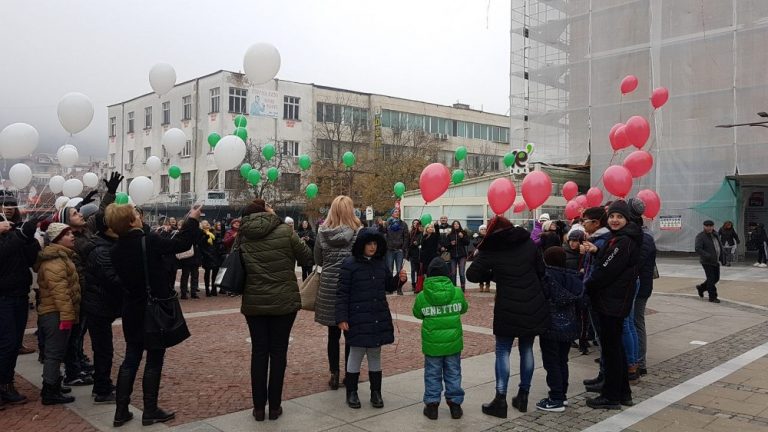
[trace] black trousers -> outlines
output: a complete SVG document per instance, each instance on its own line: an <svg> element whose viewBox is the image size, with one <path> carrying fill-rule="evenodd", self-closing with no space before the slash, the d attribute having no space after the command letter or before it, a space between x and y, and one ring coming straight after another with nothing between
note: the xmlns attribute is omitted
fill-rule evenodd
<svg viewBox="0 0 768 432"><path fill-rule="evenodd" d="M219 271L219 267L215 267L211 268L204 268L204 284L207 293L209 288L213 288L213 292L216 292L216 288L214 285L217 275Z"/></svg>
<svg viewBox="0 0 768 432"><path fill-rule="evenodd" d="M268 400L271 411L281 407L282 392L287 362L287 354L290 334L297 312L284 315L270 316L245 316L252 342L251 375L252 396L254 408L263 409Z"/></svg>
<svg viewBox="0 0 768 432"><path fill-rule="evenodd" d="M549 388L549 398L554 401L563 401L567 399L567 393L569 380L568 355L570 348L570 341L560 341L553 339L539 337L543 365L546 372L546 381Z"/></svg>
<svg viewBox="0 0 768 432"><path fill-rule="evenodd" d="M711 300L718 299L716 283L720 280L720 265L708 265L702 264L706 277L704 285L708 292L709 299Z"/></svg>
<svg viewBox="0 0 768 432"><path fill-rule="evenodd" d="M199 281L199 265L196 263L182 263L181 268L181 278L180 285L181 295L185 297L187 296L188 292L195 296L198 291Z"/></svg>
<svg viewBox="0 0 768 432"><path fill-rule="evenodd" d="M115 319L100 317L90 314L87 324L88 331L90 335L94 359L93 388L93 393L100 395L106 395L110 393L112 384L111 375L114 351L113 346L113 337L112 324Z"/></svg>
<svg viewBox="0 0 768 432"><path fill-rule="evenodd" d="M613 401L619 401L631 398L631 391L628 378L628 371L625 352L622 341L623 324L624 318L609 316L598 312L600 325L599 326L602 362L603 364L605 380L602 390L601 395L607 399Z"/></svg>
<svg viewBox="0 0 768 432"><path fill-rule="evenodd" d="M85 361L83 349L83 343L89 318L85 313L80 313L79 322L74 323L71 331L66 352L64 359L65 369L65 374L67 378L73 378L79 375L83 370L83 362Z"/></svg>
<svg viewBox="0 0 768 432"><path fill-rule="evenodd" d="M0 384L9 384L13 382L16 363L22 343L29 310L27 304L27 296L10 297L0 296Z"/></svg>
<svg viewBox="0 0 768 432"><path fill-rule="evenodd" d="M313 266L302 266L302 281L306 280L306 279L312 271Z"/></svg>
<svg viewBox="0 0 768 432"><path fill-rule="evenodd" d="M331 373L339 373L339 364L340 340L343 332L336 326L328 326L328 338L327 351L329 363L329 369ZM347 362L349 357L350 346L345 343L344 370L346 371Z"/></svg>

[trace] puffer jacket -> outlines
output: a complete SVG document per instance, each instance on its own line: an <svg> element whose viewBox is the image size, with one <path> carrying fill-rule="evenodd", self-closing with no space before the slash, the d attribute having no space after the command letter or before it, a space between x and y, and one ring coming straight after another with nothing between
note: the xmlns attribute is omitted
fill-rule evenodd
<svg viewBox="0 0 768 432"><path fill-rule="evenodd" d="M653 283L654 271L656 267L656 259L657 251L654 238L649 232L643 232L643 236L640 262L638 270L639 278L639 288L637 298L646 299L651 296L653 288Z"/></svg>
<svg viewBox="0 0 768 432"><path fill-rule="evenodd" d="M394 342L394 328L386 296L386 292L393 292L397 287L396 278L387 270L384 258L386 251L386 240L376 229L363 229L356 237L351 256L344 259L341 266L335 308L335 323L348 322L349 330L345 332L345 343L351 346L373 348ZM377 250L373 257L367 259L364 255L365 244L372 241L377 241Z"/></svg>
<svg viewBox="0 0 768 432"><path fill-rule="evenodd" d="M19 229L13 228L9 231L0 235L0 281L0 296L17 297L28 297L33 278L30 270L37 260L41 247L34 237L28 239Z"/></svg>
<svg viewBox="0 0 768 432"><path fill-rule="evenodd" d="M422 352L428 356L448 356L460 353L463 349L463 333L461 321L461 315L467 312L468 305L461 289L453 284L449 277L443 276L434 276L425 278L424 289L416 298L412 311L415 317L423 320L421 333L422 339Z"/></svg>
<svg viewBox="0 0 768 432"><path fill-rule="evenodd" d="M343 260L351 255L353 245L357 234L351 227L345 226L330 228L323 225L319 227L314 249L314 258L315 264L322 267L322 272L320 276L320 282L315 307L315 321L324 326L337 326L335 313L337 288L339 283L340 268Z"/></svg>
<svg viewBox="0 0 768 432"><path fill-rule="evenodd" d="M407 224L403 221L399 219L390 218L387 222L386 241L386 247L390 250L406 250L409 244L409 232Z"/></svg>
<svg viewBox="0 0 768 432"><path fill-rule="evenodd" d="M112 264L111 251L118 240L110 238L105 235L98 235L93 239L94 246L90 253L86 262L85 271L86 278L82 283L82 309L86 314L111 319L115 319L121 315L122 305L122 298L124 294L122 283Z"/></svg>
<svg viewBox="0 0 768 432"><path fill-rule="evenodd" d="M312 253L291 227L283 223L275 213L261 212L242 217L239 236L240 240L240 250L246 274L246 281L242 298L241 313L247 316L269 316L284 315L298 311L301 307L301 300L295 273L295 265L297 261L302 265L311 265Z"/></svg>
<svg viewBox="0 0 768 432"><path fill-rule="evenodd" d="M548 299L551 321L550 328L540 337L562 341L572 341L579 337L580 321L576 313L577 304L583 296L584 286L579 274L573 270L547 266L543 283L544 296Z"/></svg>
<svg viewBox="0 0 768 432"><path fill-rule="evenodd" d="M38 274L37 282L40 290L40 301L38 307L38 315L43 315L58 312L60 316L60 321L79 321L81 296L79 277L73 259L76 254L73 250L57 244L52 243L39 253L37 261L34 265L34 269Z"/></svg>
<svg viewBox="0 0 768 432"><path fill-rule="evenodd" d="M450 234L447 235L446 244L445 248L449 251L452 258L458 258L467 257L467 248L470 242L470 239L466 231L462 229L461 231L452 230Z"/></svg>

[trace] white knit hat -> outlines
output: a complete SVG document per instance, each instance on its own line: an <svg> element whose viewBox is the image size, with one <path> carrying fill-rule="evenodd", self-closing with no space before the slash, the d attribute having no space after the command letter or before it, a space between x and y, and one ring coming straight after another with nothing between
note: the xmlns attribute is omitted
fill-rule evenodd
<svg viewBox="0 0 768 432"><path fill-rule="evenodd" d="M550 216L548 213L544 213L542 214L541 214L538 220L540 221L538 222L542 222L550 220Z"/></svg>
<svg viewBox="0 0 768 432"><path fill-rule="evenodd" d="M66 233L72 229L66 224L55 222L48 224L46 232L51 242L54 243L66 234Z"/></svg>
<svg viewBox="0 0 768 432"><path fill-rule="evenodd" d="M291 225L294 225L294 220L290 217L286 217L284 221L284 223Z"/></svg>

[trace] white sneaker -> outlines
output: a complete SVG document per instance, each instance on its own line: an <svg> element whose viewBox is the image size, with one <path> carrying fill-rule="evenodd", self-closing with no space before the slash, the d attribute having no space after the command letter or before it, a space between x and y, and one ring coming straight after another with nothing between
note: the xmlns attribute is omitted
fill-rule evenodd
<svg viewBox="0 0 768 432"><path fill-rule="evenodd" d="M759 265L759 267L764 268L768 267L768 264L764 263L763 263Z"/></svg>
<svg viewBox="0 0 768 432"><path fill-rule="evenodd" d="M758 262L757 262L753 264L753 267L760 267L760 263Z"/></svg>

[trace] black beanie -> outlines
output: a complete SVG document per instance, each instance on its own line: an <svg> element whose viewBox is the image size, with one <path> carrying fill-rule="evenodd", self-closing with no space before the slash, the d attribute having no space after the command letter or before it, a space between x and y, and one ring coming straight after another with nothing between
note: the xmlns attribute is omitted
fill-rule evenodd
<svg viewBox="0 0 768 432"><path fill-rule="evenodd" d="M552 267L557 267L564 268L566 263L566 256L565 252L563 248L559 246L554 246L547 248L544 252L543 257L546 264Z"/></svg>
<svg viewBox="0 0 768 432"><path fill-rule="evenodd" d="M607 212L609 216L613 213L619 213L628 221L632 220L632 216L630 212L630 208L626 201L622 200L617 200L610 205Z"/></svg>
<svg viewBox="0 0 768 432"><path fill-rule="evenodd" d="M449 272L447 268L446 262L440 257L436 257L429 263L427 271L427 277L440 276L449 276Z"/></svg>

